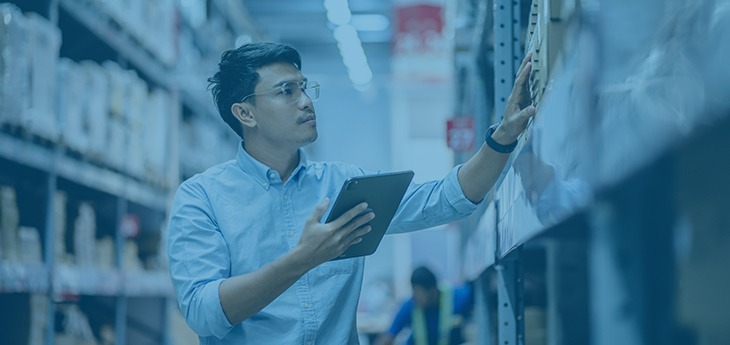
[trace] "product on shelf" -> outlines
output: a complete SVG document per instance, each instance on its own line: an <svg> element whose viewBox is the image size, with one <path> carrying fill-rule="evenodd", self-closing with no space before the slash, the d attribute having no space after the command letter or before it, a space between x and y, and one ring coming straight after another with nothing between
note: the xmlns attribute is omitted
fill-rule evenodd
<svg viewBox="0 0 730 345"><path fill-rule="evenodd" d="M109 113L109 96L110 90L108 73L104 68L95 62L91 61L83 61L78 64L85 75L85 79L88 84L88 96L86 99L88 103L87 110L87 115L89 150L89 155L94 161L101 162L107 159L107 148Z"/></svg>
<svg viewBox="0 0 730 345"><path fill-rule="evenodd" d="M128 240L124 246L123 252L122 263L122 268L126 271L132 272L144 270L143 265L139 258L139 250L137 245L133 240Z"/></svg>
<svg viewBox="0 0 730 345"><path fill-rule="evenodd" d="M40 236L38 230L32 227L20 227L18 230L20 261L27 263L42 263L42 253Z"/></svg>
<svg viewBox="0 0 730 345"><path fill-rule="evenodd" d="M169 162L168 151L169 130L171 119L170 104L172 104L172 100L168 92L160 89L154 89L150 95L148 106L148 111L144 120L144 124L145 170L149 176L153 176L156 180L164 180L165 172Z"/></svg>
<svg viewBox="0 0 730 345"><path fill-rule="evenodd" d="M96 260L94 245L95 247L96 219L94 209L87 203L81 203L79 207L79 213L74 226L74 247L76 263L78 266L85 267L94 266Z"/></svg>
<svg viewBox="0 0 730 345"><path fill-rule="evenodd" d="M109 236L104 236L104 237L96 241L95 250L96 252L95 257L97 258L96 263L97 266L102 268L109 269L113 269L115 265L115 255L114 240Z"/></svg>
<svg viewBox="0 0 730 345"><path fill-rule="evenodd" d="M129 90L125 117L127 122L128 134L128 138L133 139L127 141L127 149L126 170L133 176L140 177L144 177L144 170L145 150L147 149L144 145L144 127L148 125L146 120L149 118L148 111L148 105L149 93L146 83L142 80L133 71L127 71L129 81L127 85Z"/></svg>
<svg viewBox="0 0 730 345"><path fill-rule="evenodd" d="M66 220L67 198L66 193L59 191L55 191L54 196L54 222L55 232L56 232L54 241L55 259L56 264L71 264L74 260L73 256L66 250Z"/></svg>
<svg viewBox="0 0 730 345"><path fill-rule="evenodd" d="M10 261L16 261L19 259L18 246L18 236L19 214L16 199L15 188L5 186L0 188L0 259L4 259Z"/></svg>
<svg viewBox="0 0 730 345"><path fill-rule="evenodd" d="M29 26L28 21L16 6L6 3L0 3L0 52L0 123L7 123L20 127L30 104L30 81L28 77L30 73L29 56Z"/></svg>
<svg viewBox="0 0 730 345"><path fill-rule="evenodd" d="M107 163L116 168L122 170L125 164L127 154L126 149L126 145L128 138L128 129L125 117L126 115L128 103L128 90L129 78L127 72L114 62L106 61L102 65L108 74L109 78L109 120L107 130L107 148L106 157L109 159Z"/></svg>
<svg viewBox="0 0 730 345"><path fill-rule="evenodd" d="M43 295L33 294L30 298L30 305L31 315L28 345L40 345L45 344L45 329L47 322L47 309L48 305L47 301L47 297Z"/></svg>
<svg viewBox="0 0 730 345"><path fill-rule="evenodd" d="M60 310L64 316L63 321L63 326L64 332L55 335L55 345L96 345L98 344L91 329L87 316L75 305L59 305Z"/></svg>
<svg viewBox="0 0 730 345"><path fill-rule="evenodd" d="M77 63L67 58L60 58L58 65L58 98L63 141L68 147L73 150L83 154L87 153L89 149L88 116L87 104L88 92L85 75Z"/></svg>
<svg viewBox="0 0 730 345"><path fill-rule="evenodd" d="M56 70L61 43L61 33L59 28L49 21L41 16L32 12L27 14L30 30L30 39L31 93L30 108L26 114L24 125L29 131L52 141L56 141L59 135L59 129L56 111L56 93L57 87Z"/></svg>

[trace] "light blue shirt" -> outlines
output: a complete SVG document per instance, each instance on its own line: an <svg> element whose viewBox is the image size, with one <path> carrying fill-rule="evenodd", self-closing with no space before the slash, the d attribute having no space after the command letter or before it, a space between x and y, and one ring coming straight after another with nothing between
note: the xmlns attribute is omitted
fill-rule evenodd
<svg viewBox="0 0 730 345"><path fill-rule="evenodd" d="M280 296L258 313L241 323L234 325L229 323L222 309L219 296L219 285L226 278L253 272L279 258L296 246L306 221L316 206L327 196L333 201L347 178L367 174L361 168L340 163L308 162L300 149L300 161L289 180L283 184L278 173L252 158L240 145L236 159L218 165L183 182L176 192L170 214L168 248L171 274L180 308L189 326L199 335L201 345L222 344L358 344L355 317L363 277L364 257L327 262L308 272ZM465 197L457 180L458 165L443 180L419 184L411 183L387 233L401 233L440 225L464 217L477 207Z"/></svg>

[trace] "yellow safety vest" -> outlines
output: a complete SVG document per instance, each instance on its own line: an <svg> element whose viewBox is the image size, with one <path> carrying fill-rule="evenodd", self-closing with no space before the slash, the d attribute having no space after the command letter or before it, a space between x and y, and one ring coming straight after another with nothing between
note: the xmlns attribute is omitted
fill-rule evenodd
<svg viewBox="0 0 730 345"><path fill-rule="evenodd" d="M448 345L452 326L453 324L453 290L449 288L441 288L440 291L439 320L439 338L438 345ZM414 345L429 345L428 340L427 325L424 310L414 304L412 315L412 329Z"/></svg>

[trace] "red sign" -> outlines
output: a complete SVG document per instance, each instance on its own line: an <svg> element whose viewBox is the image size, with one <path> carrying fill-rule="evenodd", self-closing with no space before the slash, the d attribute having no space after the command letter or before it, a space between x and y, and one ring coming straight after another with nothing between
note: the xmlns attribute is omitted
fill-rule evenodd
<svg viewBox="0 0 730 345"><path fill-rule="evenodd" d="M458 117L447 120L447 143L448 147L455 151L470 151L474 146L475 139L474 122L472 117Z"/></svg>

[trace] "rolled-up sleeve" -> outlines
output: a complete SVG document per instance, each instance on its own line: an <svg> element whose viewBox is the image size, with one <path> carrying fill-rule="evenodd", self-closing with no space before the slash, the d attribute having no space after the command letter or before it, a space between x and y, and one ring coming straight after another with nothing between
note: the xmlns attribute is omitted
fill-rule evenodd
<svg viewBox="0 0 730 345"><path fill-rule="evenodd" d="M460 219L472 213L478 206L465 197L458 180L458 172L462 165L456 165L444 179L420 184L412 183L409 187L389 228L387 233L402 233L436 226Z"/></svg>
<svg viewBox="0 0 730 345"><path fill-rule="evenodd" d="M230 276L230 257L228 247L217 223L207 195L201 186L190 180L180 186L174 198L170 214L168 248L170 271L179 306L189 326L200 336L214 336L222 340L233 328L224 314L220 301L219 288L222 281Z"/></svg>

